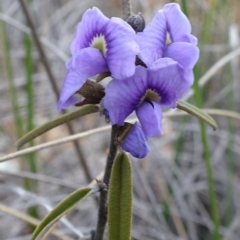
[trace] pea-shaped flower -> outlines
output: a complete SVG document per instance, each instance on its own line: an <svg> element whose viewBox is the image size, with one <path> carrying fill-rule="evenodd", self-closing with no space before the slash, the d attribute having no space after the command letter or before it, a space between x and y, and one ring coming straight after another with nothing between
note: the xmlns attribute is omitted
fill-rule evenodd
<svg viewBox="0 0 240 240"><path fill-rule="evenodd" d="M66 108L79 102L79 98L74 95L83 85L89 77L105 72L109 71L114 78L119 80L127 78L134 74L135 70L135 60L136 56L139 52L139 48L135 40L135 32L126 22L119 18L112 18L110 19L104 16L98 8L94 7L94 8L87 10L84 14L81 21L78 25L76 33L70 48L72 57L66 65L68 72L63 84L58 105L58 110Z"/></svg>
<svg viewBox="0 0 240 240"><path fill-rule="evenodd" d="M142 130L141 126L137 123L135 123L132 127L130 131L122 142L120 143L122 148L126 151L131 153L131 155L137 158L142 158L146 157L149 152L149 148L147 143L147 139Z"/></svg>
<svg viewBox="0 0 240 240"><path fill-rule="evenodd" d="M199 50L196 45L197 45L197 38L191 34L191 26L189 21L183 13L180 8L178 4L174 3L164 5L163 9L159 10L153 19L142 32L139 32L136 39L140 47L140 52L139 56L142 61L149 67L153 63L159 59L167 57L172 59L176 61L182 67L188 69L192 69L198 59L199 55ZM169 37L171 39L166 39Z"/></svg>
<svg viewBox="0 0 240 240"><path fill-rule="evenodd" d="M135 128L135 132L131 132L129 137L134 142L126 148L127 144L122 145L124 149L136 155L137 150L133 147L139 145L141 131L143 131L146 138L157 136L158 134L162 133L162 106L175 108L178 100L189 90L193 82L193 74L192 70L199 56L199 50L196 45L197 43L197 38L191 34L191 26L187 18L182 12L178 4L166 4L163 9L159 11L147 27L142 32L138 32L136 38L140 48L140 52L138 56L145 64L145 68L141 66L137 67L134 75L121 81L114 80L110 82L106 89L106 94L104 98L104 105L107 111L112 124L123 125L126 118L135 110L142 128ZM167 43L167 36L170 35L170 43ZM146 144L146 140L141 140L141 144ZM142 156L148 153L146 150Z"/></svg>
<svg viewBox="0 0 240 240"><path fill-rule="evenodd" d="M181 79L183 75L191 74L191 72L187 72L181 68L177 62L169 58L161 58L152 64L148 69L138 65L134 75L121 81L115 79L109 83L106 89L106 94L104 98L104 105L108 112L112 124L123 125L126 118L135 110L146 137L153 137L163 132L161 124L162 120L162 106L166 106L175 108L178 99L182 97L189 89L191 85L188 81Z"/></svg>

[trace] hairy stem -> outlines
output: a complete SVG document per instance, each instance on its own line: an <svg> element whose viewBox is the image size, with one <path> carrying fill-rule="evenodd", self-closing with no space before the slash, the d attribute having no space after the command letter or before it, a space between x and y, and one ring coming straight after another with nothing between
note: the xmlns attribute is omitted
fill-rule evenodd
<svg viewBox="0 0 240 240"><path fill-rule="evenodd" d="M103 239L104 231L107 220L107 202L108 192L106 191L101 191L100 195L99 206L98 219L96 231L94 235L94 240L101 240ZM110 147L107 159L103 181L107 186L108 188L112 169L113 163L117 153L117 145L118 147L117 138L118 128L117 124L112 126L111 138Z"/></svg>
<svg viewBox="0 0 240 240"><path fill-rule="evenodd" d="M131 2L130 0L122 0L122 16L124 20L128 20L126 19L131 16L132 13Z"/></svg>

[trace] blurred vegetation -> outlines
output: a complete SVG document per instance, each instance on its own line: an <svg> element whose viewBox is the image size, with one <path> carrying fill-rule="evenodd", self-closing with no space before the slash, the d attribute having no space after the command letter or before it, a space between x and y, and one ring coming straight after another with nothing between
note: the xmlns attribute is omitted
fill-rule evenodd
<svg viewBox="0 0 240 240"><path fill-rule="evenodd" d="M240 207L239 203L240 191L240 121L223 115L213 115L219 126L218 130L214 131L193 117L173 117L164 119L164 135L150 140L151 154L144 160L132 159L134 193L132 239L173 240L185 239L192 240L209 240L213 239L236 240L240 239ZM17 0L1 0L0 9L0 157L15 151L15 143L18 138L30 130L59 115L56 109L56 98L25 17ZM72 142L49 148L0 164L0 239L29 239L32 229L28 226L29 221L19 216L18 212L26 213L32 210L31 215L40 219L55 205L76 188L83 187L88 183ZM176 0L191 21L193 34L198 37L201 53L199 61L195 69L195 83L193 87L195 94L187 100L200 108L215 108L240 113L240 75L239 66L240 44L240 4L239 0ZM28 0L28 8L47 57L49 65L60 89L66 72L65 63L70 56L69 45L82 14L88 7L97 6L109 17L116 16L121 17L121 1L92 0L46 1ZM90 197L56 227L74 239L78 237L87 236L96 225L97 209L94 199ZM78 141L92 176L96 176L103 171L110 135L109 131L85 137ZM141 12L148 23L156 13L164 4L172 1L154 0L132 0L133 12ZM75 133L106 125L104 119L95 114L72 121ZM68 129L64 125L56 128L36 139L30 146L69 136ZM230 59L223 64L227 54ZM57 239L50 235L48 239ZM205 82L204 86L198 83Z"/></svg>

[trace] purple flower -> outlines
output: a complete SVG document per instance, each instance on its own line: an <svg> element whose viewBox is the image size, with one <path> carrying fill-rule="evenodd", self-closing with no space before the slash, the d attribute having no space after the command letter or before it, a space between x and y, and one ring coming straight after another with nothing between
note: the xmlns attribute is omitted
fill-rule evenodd
<svg viewBox="0 0 240 240"><path fill-rule="evenodd" d="M143 158L147 156L149 152L149 149L146 138L142 130L140 125L137 123L135 123L132 127L132 128L124 140L121 144L122 148L126 151L131 153L131 155L137 158Z"/></svg>
<svg viewBox="0 0 240 240"><path fill-rule="evenodd" d="M114 80L110 82L105 91L104 106L107 110L112 124L123 125L126 118L134 111L135 111L141 125L135 129L136 133L129 132L129 141L125 142L123 148L131 153L136 155L138 151L144 151L138 147L139 140L136 135L143 131L146 139L150 137L156 136L162 133L162 106L166 106L175 108L178 100L189 90L193 82L193 74L192 70L199 56L199 50L196 45L198 40L191 33L191 26L186 16L182 13L178 4L166 4L163 9L159 11L148 26L142 32L138 32L136 38L140 48L139 58L146 64L147 68L137 65L135 74L121 81ZM171 44L165 44L169 33Z"/></svg>
<svg viewBox="0 0 240 240"><path fill-rule="evenodd" d="M188 80L193 78L192 71L186 71L175 61L169 58L161 58L152 64L148 69L138 65L134 75L121 81L115 79L109 83L106 89L106 94L104 98L104 105L108 112L112 124L123 125L126 118L134 111L136 112L146 138L155 136L162 133L161 121L162 123L162 106L176 107L177 100L183 96L189 89L192 81Z"/></svg>
<svg viewBox="0 0 240 240"><path fill-rule="evenodd" d="M197 47L197 38L191 34L191 27L190 23L187 18L182 12L178 4L174 3L170 3L165 5L161 11L160 9L148 26L143 30L145 31L137 33L137 41L140 47L140 52L139 57L148 67L154 62L161 58L165 57L170 58L174 60L180 64L183 68L187 68L192 69L198 59L199 55L199 51ZM166 40L169 33L171 43L167 45Z"/></svg>
<svg viewBox="0 0 240 240"><path fill-rule="evenodd" d="M139 52L139 48L135 40L135 32L126 22L119 18L112 18L110 19L104 16L98 8L94 7L94 8L87 10L84 14L81 21L78 25L75 36L70 48L72 57L66 65L68 72L63 84L58 107L59 111L72 105L76 104L79 100L74 94L81 88L88 78L103 72L110 71L113 77L120 80L129 77L135 73L135 60L136 56Z"/></svg>

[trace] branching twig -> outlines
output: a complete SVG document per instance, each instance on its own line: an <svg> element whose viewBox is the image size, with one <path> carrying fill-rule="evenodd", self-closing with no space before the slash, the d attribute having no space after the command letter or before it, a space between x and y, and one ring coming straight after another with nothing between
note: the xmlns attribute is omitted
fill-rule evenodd
<svg viewBox="0 0 240 240"><path fill-rule="evenodd" d="M98 221L96 230L94 236L94 240L101 240L103 239L104 231L107 220L107 200L108 192L103 190L100 194L99 208L98 217ZM117 153L117 144L118 146L117 139L117 132L118 128L116 124L112 126L111 138L110 147L107 159L103 181L107 186L108 187L113 164L115 157Z"/></svg>

